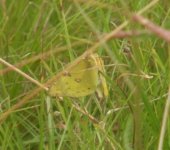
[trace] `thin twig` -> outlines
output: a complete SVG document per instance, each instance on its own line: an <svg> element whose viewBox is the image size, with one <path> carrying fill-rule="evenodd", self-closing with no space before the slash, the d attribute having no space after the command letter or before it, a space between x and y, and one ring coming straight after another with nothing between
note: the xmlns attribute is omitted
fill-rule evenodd
<svg viewBox="0 0 170 150"><path fill-rule="evenodd" d="M163 148L163 144L165 135L167 122L170 108L170 89L169 87L168 97L166 101L165 108L164 110L162 122L160 135L159 140L158 146L158 150L162 150Z"/></svg>
<svg viewBox="0 0 170 150"><path fill-rule="evenodd" d="M38 87L38 88L32 90L23 98L16 104L14 105L10 108L0 115L0 124L14 111L19 108L25 104L32 98L40 93L41 90L42 92L42 88Z"/></svg>
<svg viewBox="0 0 170 150"><path fill-rule="evenodd" d="M133 16L134 21L135 21L141 24L157 35L159 37L163 39L169 43L170 43L170 31L162 28L161 27L154 24L154 23L140 15L137 15L137 14Z"/></svg>
<svg viewBox="0 0 170 150"><path fill-rule="evenodd" d="M1 58L0 59L0 63L1 63L11 68L13 68L11 69L17 72L24 77L37 85L47 91L48 91L48 88L46 87L42 84L28 75L20 70L14 66L10 64Z"/></svg>
<svg viewBox="0 0 170 150"><path fill-rule="evenodd" d="M88 117L93 123L98 124L99 124L99 121L91 115L89 114L87 110L85 110L81 109L78 105L74 103L74 104L71 105L78 111L87 116L88 116Z"/></svg>
<svg viewBox="0 0 170 150"><path fill-rule="evenodd" d="M20 68L32 62L34 62L38 60L43 59L43 60L46 59L51 58L48 56L53 55L57 53L59 53L68 49L66 48L68 47L64 46L62 47L57 47L52 49L54 50L49 50L46 52L33 56L18 63L14 64L15 67ZM2 75L10 71L11 71L13 70L9 67L6 68L2 70L0 70L0 75ZM73 46L77 46L83 44L79 42L76 42L71 45Z"/></svg>

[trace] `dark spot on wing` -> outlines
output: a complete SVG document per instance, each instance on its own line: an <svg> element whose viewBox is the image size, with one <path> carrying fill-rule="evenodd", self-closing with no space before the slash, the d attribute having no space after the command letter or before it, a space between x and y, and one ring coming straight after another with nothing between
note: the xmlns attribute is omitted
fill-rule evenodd
<svg viewBox="0 0 170 150"><path fill-rule="evenodd" d="M77 83L81 82L81 79L80 78L76 78L75 80Z"/></svg>
<svg viewBox="0 0 170 150"><path fill-rule="evenodd" d="M71 73L70 73L66 71L62 74L65 76L71 77Z"/></svg>

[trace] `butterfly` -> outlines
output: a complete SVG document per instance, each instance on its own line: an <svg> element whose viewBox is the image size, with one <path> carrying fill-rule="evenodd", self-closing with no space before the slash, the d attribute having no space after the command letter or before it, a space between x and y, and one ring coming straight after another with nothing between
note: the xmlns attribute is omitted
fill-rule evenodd
<svg viewBox="0 0 170 150"><path fill-rule="evenodd" d="M69 71L65 70L65 73L56 80L49 88L49 95L52 96L59 97L63 97L67 96L68 97L72 97L77 98L86 96L96 92L99 98L107 97L108 95L108 91L106 81L104 76L102 75L106 73L105 72L103 60L97 55L99 54L92 54L81 60L80 61L79 63L72 67L73 68Z"/></svg>

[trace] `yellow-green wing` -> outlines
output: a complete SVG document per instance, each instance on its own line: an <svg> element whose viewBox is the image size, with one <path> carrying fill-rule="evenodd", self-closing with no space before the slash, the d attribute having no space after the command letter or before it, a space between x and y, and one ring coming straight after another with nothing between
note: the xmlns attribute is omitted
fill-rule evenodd
<svg viewBox="0 0 170 150"><path fill-rule="evenodd" d="M104 63L102 59L96 54L92 55L92 56L95 60L96 63L98 67L99 73L98 71L99 80L99 84L96 90L97 94L100 99L104 99L103 98L108 96L108 90L105 78L104 76L105 72Z"/></svg>
<svg viewBox="0 0 170 150"><path fill-rule="evenodd" d="M71 71L67 72L56 81L49 89L49 93L51 96L62 97L66 96L71 97L81 97L86 96L90 94L94 93L97 88L98 84L98 68L96 65L96 63L92 57L87 57L89 58L82 59L77 65L73 67Z"/></svg>

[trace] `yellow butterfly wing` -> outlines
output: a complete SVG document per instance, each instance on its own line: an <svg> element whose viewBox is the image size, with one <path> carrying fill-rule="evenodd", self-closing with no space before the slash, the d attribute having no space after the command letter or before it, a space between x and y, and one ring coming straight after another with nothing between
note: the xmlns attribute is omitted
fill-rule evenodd
<svg viewBox="0 0 170 150"><path fill-rule="evenodd" d="M99 72L98 74L99 78L99 84L96 90L97 94L100 99L104 99L103 98L108 96L108 90L105 78L104 76L105 72L104 63L102 59L96 54L95 54L92 56L95 61L96 65L97 64Z"/></svg>
<svg viewBox="0 0 170 150"><path fill-rule="evenodd" d="M67 72L57 80L49 89L49 94L52 96L61 97L65 96L72 97L83 97L88 95L94 93L97 88L99 82L98 75L98 68L96 63L94 59L90 55L90 57L83 59L75 66L73 67L71 71Z"/></svg>

